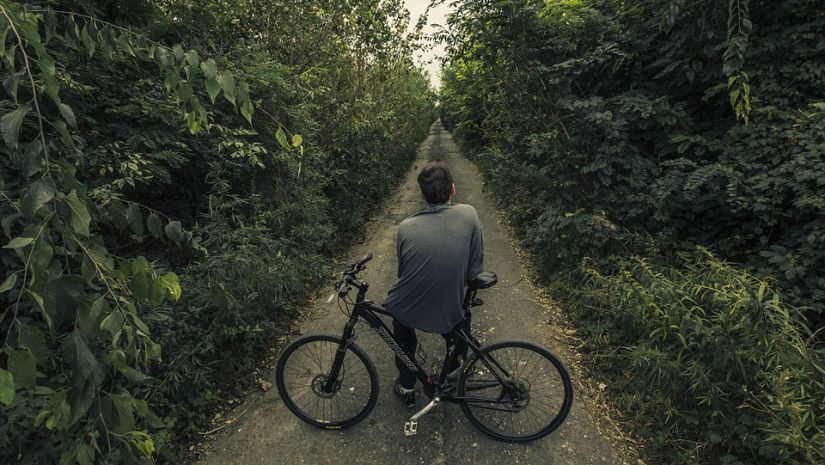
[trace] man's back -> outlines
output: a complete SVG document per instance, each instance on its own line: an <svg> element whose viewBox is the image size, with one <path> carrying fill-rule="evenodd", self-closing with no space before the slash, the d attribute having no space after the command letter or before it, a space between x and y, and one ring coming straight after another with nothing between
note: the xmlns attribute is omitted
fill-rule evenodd
<svg viewBox="0 0 825 465"><path fill-rule="evenodd" d="M478 216L473 206L462 204L443 204L428 208L404 220L398 228L397 238L398 272L399 282L390 289L385 306L397 320L407 326L434 333L446 333L462 321L464 316L461 307L465 282L483 271L483 241Z"/></svg>

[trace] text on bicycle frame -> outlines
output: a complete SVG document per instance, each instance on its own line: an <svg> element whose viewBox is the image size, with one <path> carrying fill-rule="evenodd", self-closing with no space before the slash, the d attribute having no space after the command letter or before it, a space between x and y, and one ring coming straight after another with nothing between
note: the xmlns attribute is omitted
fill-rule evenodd
<svg viewBox="0 0 825 465"><path fill-rule="evenodd" d="M395 354L407 368L414 372L418 371L416 366L409 358L403 350L384 327L374 327L374 329L383 340L388 344Z"/></svg>

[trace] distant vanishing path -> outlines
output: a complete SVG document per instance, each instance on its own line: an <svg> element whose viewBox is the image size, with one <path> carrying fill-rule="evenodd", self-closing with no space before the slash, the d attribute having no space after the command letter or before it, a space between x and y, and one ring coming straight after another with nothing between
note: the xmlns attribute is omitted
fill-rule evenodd
<svg viewBox="0 0 825 465"><path fill-rule="evenodd" d="M594 420L582 409L583 402L577 397L572 412L563 426L546 438L524 445L496 442L472 427L463 416L458 405L443 403L419 422L419 434L410 438L403 434L404 421L412 414L392 394L392 382L396 374L392 358L382 341L363 322L359 327L357 343L365 350L378 368L381 385L379 403L368 418L354 427L341 431L323 431L304 424L285 408L275 388L250 394L230 417L245 413L205 446L207 452L201 463L212 465L249 464L386 464L397 465L420 464L536 464L621 464L606 439L598 435ZM482 190L482 180L476 168L461 155L450 134L435 122L404 182L368 229L366 243L356 245L346 254L350 262L369 251L376 256L360 276L371 284L368 297L381 303L396 274L395 235L398 223L423 207L415 178L422 163L430 159L444 158L451 167L458 190L456 202L474 205L480 217L485 241L485 269L498 273L499 284L478 294L487 303L474 311L474 333L485 343L508 338L526 339L546 345L564 359L569 352L551 335L559 331L553 325L549 310L538 303L540 299L522 278L524 272L505 229L498 221L494 204ZM336 307L323 303L331 288L326 287L318 292L319 299L300 324L299 334L329 333L339 335L346 319ZM444 354L441 336L419 335L428 358L425 367L439 363ZM274 383L274 369L267 379ZM419 393L419 407L423 396Z"/></svg>

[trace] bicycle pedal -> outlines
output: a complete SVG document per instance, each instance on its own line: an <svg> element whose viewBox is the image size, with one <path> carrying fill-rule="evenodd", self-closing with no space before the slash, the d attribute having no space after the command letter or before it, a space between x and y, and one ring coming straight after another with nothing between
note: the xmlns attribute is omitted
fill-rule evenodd
<svg viewBox="0 0 825 465"><path fill-rule="evenodd" d="M417 428L418 422L416 421L406 421L404 427L404 432L406 436L412 436L417 434Z"/></svg>

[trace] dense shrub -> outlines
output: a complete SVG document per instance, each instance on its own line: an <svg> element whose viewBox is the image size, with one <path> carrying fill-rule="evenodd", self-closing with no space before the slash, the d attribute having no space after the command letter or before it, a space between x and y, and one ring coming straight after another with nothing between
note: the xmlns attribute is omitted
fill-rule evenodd
<svg viewBox="0 0 825 465"><path fill-rule="evenodd" d="M2 74L0 192L3 272L0 287L0 463L150 463L158 458L176 463L174 446L185 443L187 433L203 430L223 390L235 387L294 315L294 308L328 272L329 258L341 250L411 161L433 118L433 98L425 76L411 63L412 38L406 35L406 13L396 1L319 2L254 0L242 2L137 1L52 1L29 5L0 0L0 70Z"/></svg>
<svg viewBox="0 0 825 465"><path fill-rule="evenodd" d="M669 9L657 1L617 2L606 0L558 2L518 1L498 2L495 7L468 2L454 19L453 50L445 75L443 118L467 146L508 161L490 172L490 181L514 190L519 214L526 224L537 224L548 242L540 251L561 256L548 257L548 266L562 271L583 254L569 252L574 245L565 239L564 221L547 219L575 212L583 226L606 220L624 228L704 244L726 257L749 265L756 273L778 280L789 301L821 311L825 302L823 269L825 226L821 214L825 176L825 89L821 84L825 63L821 59L825 19L812 0L670 2ZM747 36L740 65L730 64L732 46L737 48L737 20L740 16L755 27ZM747 123L733 111L744 94L732 80L742 65L748 76ZM585 256L596 252L584 246Z"/></svg>
<svg viewBox="0 0 825 465"><path fill-rule="evenodd" d="M609 389L617 406L638 422L662 459L670 463L705 463L746 464L776 463L813 464L825 460L825 407L820 400L825 396L825 353L810 349L810 332L799 326L800 313L783 302L780 293L766 283L721 261L702 248L680 254L671 261L636 256L620 260L617 273L604 275L596 268L585 266L587 279L564 297L570 312L579 323L581 337L588 341L586 348L610 380Z"/></svg>
<svg viewBox="0 0 825 465"><path fill-rule="evenodd" d="M811 348L823 335L807 337L822 325L825 218L820 214L825 201L825 101L823 43L825 20L816 2L805 0L716 2L579 0L573 1L507 0L494 2L459 1L443 38L449 48L441 95L442 119L485 173L487 187L499 195L543 276L552 282L594 354L592 360L609 376L615 397L650 445L650 456L662 463L815 463L823 461L823 412L815 399L822 396L822 353ZM704 252L690 252L697 244L749 271L739 271Z"/></svg>

